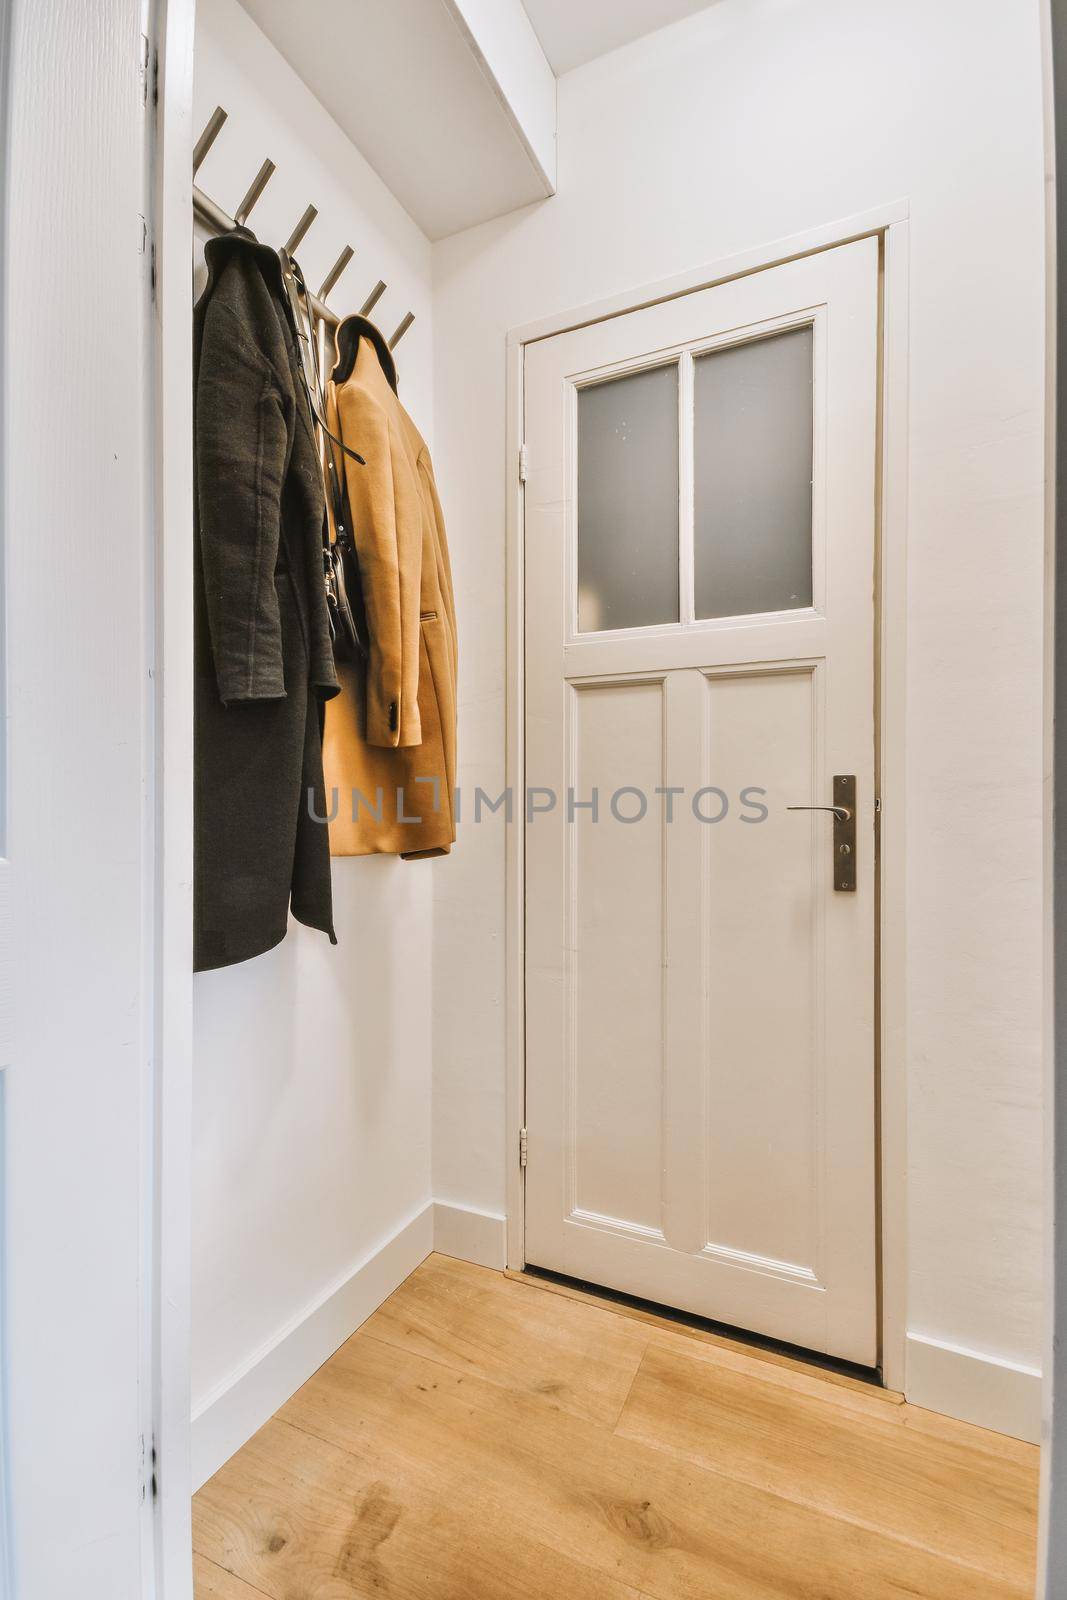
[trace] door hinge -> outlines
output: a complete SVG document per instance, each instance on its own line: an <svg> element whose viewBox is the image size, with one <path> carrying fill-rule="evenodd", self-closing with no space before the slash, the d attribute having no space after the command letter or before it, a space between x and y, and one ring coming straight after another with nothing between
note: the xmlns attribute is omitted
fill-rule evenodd
<svg viewBox="0 0 1067 1600"><path fill-rule="evenodd" d="M519 1137L519 1162L520 1168L526 1168L528 1161L528 1135L526 1127L521 1127Z"/></svg>
<svg viewBox="0 0 1067 1600"><path fill-rule="evenodd" d="M147 106L149 87L150 44L148 36L142 32L140 39L139 76L140 78L142 106Z"/></svg>
<svg viewBox="0 0 1067 1600"><path fill-rule="evenodd" d="M525 485L528 475L528 446L524 443L519 446L519 481Z"/></svg>
<svg viewBox="0 0 1067 1600"><path fill-rule="evenodd" d="M157 1453L154 1438L147 1439L143 1434L140 1439L141 1471L141 1496L143 1502L149 1498L154 1501L158 1498Z"/></svg>

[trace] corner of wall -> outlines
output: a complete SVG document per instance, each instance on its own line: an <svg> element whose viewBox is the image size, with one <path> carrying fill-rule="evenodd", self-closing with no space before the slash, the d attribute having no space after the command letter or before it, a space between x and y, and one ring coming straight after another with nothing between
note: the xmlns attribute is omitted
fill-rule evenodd
<svg viewBox="0 0 1067 1600"><path fill-rule="evenodd" d="M200 1404L192 1419L192 1476L195 1493L292 1395L339 1348L432 1251L434 1244L435 1207L431 1201L373 1250L340 1281L329 1287L319 1300L301 1310Z"/></svg>
<svg viewBox="0 0 1067 1600"><path fill-rule="evenodd" d="M434 1251L495 1270L503 1270L506 1265L506 1218L502 1215L482 1211L449 1202L434 1201Z"/></svg>

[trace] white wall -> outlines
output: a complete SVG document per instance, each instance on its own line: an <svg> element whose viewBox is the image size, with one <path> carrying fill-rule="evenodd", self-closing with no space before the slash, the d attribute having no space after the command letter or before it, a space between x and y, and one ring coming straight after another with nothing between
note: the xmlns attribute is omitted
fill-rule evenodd
<svg viewBox="0 0 1067 1600"><path fill-rule="evenodd" d="M510 327L904 197L911 211L907 789L908 1325L911 1332L1030 1368L1040 1363L1041 679L1044 330L1041 63L1036 0L724 0L717 6L565 76L559 83L557 197L434 246L437 469L450 519L460 621L460 780L498 792L504 783L505 335ZM434 1039L435 1195L500 1211L505 1195L503 828L464 824L450 876L436 875Z"/></svg>
<svg viewBox="0 0 1067 1600"><path fill-rule="evenodd" d="M431 877L426 864L350 859L333 863L338 947L293 923L282 946L250 963L197 977L195 989L192 1323L192 1385L194 1418L225 1410L233 1387L265 1351L344 1285L356 1266L430 1201ZM199 174L200 186L231 214L266 155L278 168L249 223L267 242L282 243L309 201L321 212L299 253L311 286L316 287L347 242L357 252L330 301L340 313L357 308L380 276L390 285L375 314L388 335L409 309L417 319L398 350L402 397L424 434L431 436L432 344L430 249L427 240L235 0L202 0L198 8L194 127L198 133L218 102L230 118ZM200 1476L211 1455L197 1449L194 1441Z"/></svg>

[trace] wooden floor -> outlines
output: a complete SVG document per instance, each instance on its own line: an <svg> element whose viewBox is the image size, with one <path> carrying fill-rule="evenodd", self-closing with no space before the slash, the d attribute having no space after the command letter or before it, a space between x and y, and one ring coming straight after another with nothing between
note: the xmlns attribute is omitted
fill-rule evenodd
<svg viewBox="0 0 1067 1600"><path fill-rule="evenodd" d="M386 1596L398 1600L827 1600L999 1600L1032 1594L1038 1463L1035 1448L920 1410L867 1385L541 1284L433 1255L194 1499L196 1600L332 1600Z"/></svg>

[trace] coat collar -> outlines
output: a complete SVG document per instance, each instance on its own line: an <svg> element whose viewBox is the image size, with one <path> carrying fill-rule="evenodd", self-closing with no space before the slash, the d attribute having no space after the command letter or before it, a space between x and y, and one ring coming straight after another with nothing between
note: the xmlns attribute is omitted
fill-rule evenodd
<svg viewBox="0 0 1067 1600"><path fill-rule="evenodd" d="M284 282L281 263L277 251L258 240L255 234L241 224L228 231L207 239L204 249L205 260L208 270L208 278L200 300L205 304L227 261L235 254L246 253L254 260L268 285L277 295L284 306L287 319L292 324L292 313Z"/></svg>
<svg viewBox="0 0 1067 1600"><path fill-rule="evenodd" d="M210 272L215 276L231 253L246 250L258 260L263 271L281 281L281 265L276 251L259 241L255 235L242 224L224 233L212 236L206 243L204 248L205 258Z"/></svg>
<svg viewBox="0 0 1067 1600"><path fill-rule="evenodd" d="M399 389L395 361L385 338L378 327L363 315L354 314L344 318L338 326L335 337L335 364L331 377L336 384L348 379L354 370L362 339L366 339L374 348L382 371L394 393Z"/></svg>
<svg viewBox="0 0 1067 1600"><path fill-rule="evenodd" d="M281 262L277 251L259 241L251 230L240 224L228 232L211 237L205 244L205 259L208 270L208 278L201 299L205 304L227 260L235 253L246 252L254 259L268 284L277 294L285 308L287 318L292 325L292 311L285 285ZM335 382L341 382L352 375L362 340L366 339L374 347L381 370L394 393L398 393L398 380L395 360L384 336L376 325L359 313L343 318L335 334L335 363L332 375Z"/></svg>

